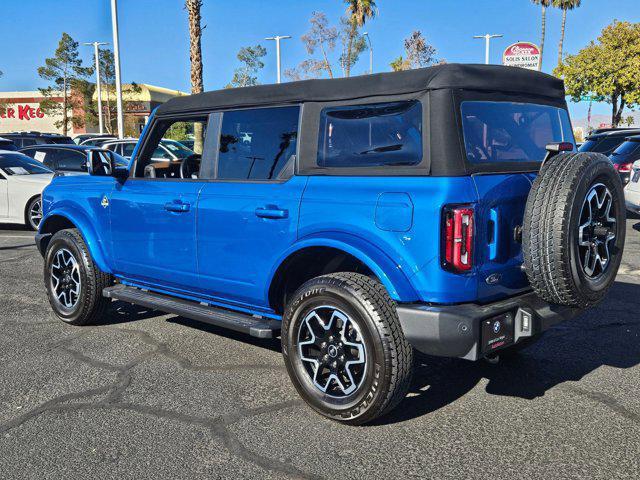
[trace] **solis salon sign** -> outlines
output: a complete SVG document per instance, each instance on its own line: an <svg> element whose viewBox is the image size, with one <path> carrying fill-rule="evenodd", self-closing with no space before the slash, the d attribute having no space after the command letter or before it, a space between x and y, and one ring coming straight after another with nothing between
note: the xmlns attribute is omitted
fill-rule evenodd
<svg viewBox="0 0 640 480"><path fill-rule="evenodd" d="M0 118L5 119L14 119L28 121L35 119L40 119L45 117L45 115L39 107L26 104L11 104L11 106L5 105L0 105Z"/></svg>
<svg viewBox="0 0 640 480"><path fill-rule="evenodd" d="M523 68L537 70L539 66L540 58L540 50L538 46L529 42L517 42L507 47L503 54L503 65Z"/></svg>

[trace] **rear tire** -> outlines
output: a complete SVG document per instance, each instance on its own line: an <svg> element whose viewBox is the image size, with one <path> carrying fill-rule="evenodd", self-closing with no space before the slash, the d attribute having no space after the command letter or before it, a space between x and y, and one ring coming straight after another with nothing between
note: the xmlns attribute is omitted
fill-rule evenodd
<svg viewBox="0 0 640 480"><path fill-rule="evenodd" d="M74 325L86 325L93 324L103 316L111 301L102 296L103 289L113 284L113 277L101 271L96 265L92 258L84 240L77 229L60 230L54 235L48 244L44 259L44 279L49 301L57 317L67 323Z"/></svg>
<svg viewBox="0 0 640 480"><path fill-rule="evenodd" d="M523 228L523 250L525 271L533 289L542 298L551 303L583 308L593 305L602 299L615 279L621 260L625 239L626 223L624 196L620 179L608 158L600 154L588 153L572 153L555 156L545 163L533 185L526 205Z"/></svg>
<svg viewBox="0 0 640 480"><path fill-rule="evenodd" d="M393 301L379 281L358 273L342 272L316 277L299 288L287 306L282 324L282 351L290 378L301 396L314 410L331 419L354 425L367 423L390 411L407 395L412 375L413 351L403 334Z"/></svg>

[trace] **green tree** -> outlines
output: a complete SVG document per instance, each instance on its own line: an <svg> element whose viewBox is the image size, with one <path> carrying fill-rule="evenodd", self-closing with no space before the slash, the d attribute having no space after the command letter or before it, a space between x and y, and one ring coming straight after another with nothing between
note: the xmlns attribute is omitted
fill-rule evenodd
<svg viewBox="0 0 640 480"><path fill-rule="evenodd" d="M554 70L554 74L564 79L567 93L576 103L582 96L591 96L596 101L604 101L612 105L612 126L616 127L621 123L624 108L634 109L640 102L640 32L640 23L620 22L616 20L610 25L604 28L597 41L593 41L575 55L567 55L563 62Z"/></svg>
<svg viewBox="0 0 640 480"><path fill-rule="evenodd" d="M351 70L358 60L361 53L367 49L367 43L365 38L360 32L358 28L354 30L352 21L347 17L342 17L340 21L341 26L340 39L342 46L342 52L339 59L339 62L345 77L351 76Z"/></svg>
<svg viewBox="0 0 640 480"><path fill-rule="evenodd" d="M109 49L99 49L99 55L101 88L102 92L104 125L107 133L113 134L117 133L117 111L115 79L115 66L113 52ZM74 91L78 97L83 99L85 116L84 120L86 125L98 125L98 112L97 97L94 101L96 85L92 82L82 79L75 82ZM123 107L125 113L133 109L137 95L143 90L135 83L122 85ZM125 136L136 136L139 132L135 131L134 125L127 125L125 117ZM95 67L87 68L91 77L95 76Z"/></svg>
<svg viewBox="0 0 640 480"><path fill-rule="evenodd" d="M558 50L558 66L562 63L563 50L563 46L565 34L566 24L566 19L568 10L573 10L574 8L578 8L581 4L581 0L553 0L553 6L562 9L561 37L560 38Z"/></svg>
<svg viewBox="0 0 640 480"><path fill-rule="evenodd" d="M325 70L330 78L334 77L331 65L327 55L334 50L338 36L337 28L329 26L325 13L314 11L310 20L311 26L310 30L304 35L301 38L308 53L313 56L318 48L322 56L322 61L314 61L310 64L315 66L311 69L316 71Z"/></svg>
<svg viewBox="0 0 640 480"><path fill-rule="evenodd" d="M70 123L77 127L82 127L85 121L84 116L75 113L82 104L82 97L72 93L73 88L77 86L91 72L91 68L84 68L78 52L78 42L74 41L70 35L63 33L53 57L45 58L45 65L37 69L40 77L52 83L48 87L39 89L45 99L39 103L42 111L51 115L61 115L62 119L55 122L55 126L62 129L64 135L68 134ZM62 103L54 99L62 97Z"/></svg>
<svg viewBox="0 0 640 480"><path fill-rule="evenodd" d="M265 48L259 44L255 46L242 47L237 54L237 58L240 62L241 66L235 69L233 77L231 81L225 88L244 87L258 85L257 74L264 66L262 59L267 53Z"/></svg>
<svg viewBox="0 0 640 480"><path fill-rule="evenodd" d="M408 70L413 69L426 67L434 64L438 62L435 57L436 53L436 49L431 45L427 41L419 30L412 32L411 36L404 40L405 55L397 57L390 65L394 71Z"/></svg>
<svg viewBox="0 0 640 480"><path fill-rule="evenodd" d="M546 10L551 4L552 0L530 0L535 4L541 6L541 29L540 52L540 56L538 69L541 70L543 55L544 47L546 32Z"/></svg>
<svg viewBox="0 0 640 480"><path fill-rule="evenodd" d="M367 20L375 17L377 13L377 9L375 0L343 0L347 4L346 15L346 48L343 54L342 64L346 78L350 76L352 67L356 62L359 55L366 47L366 40L359 34L359 30L364 26Z"/></svg>

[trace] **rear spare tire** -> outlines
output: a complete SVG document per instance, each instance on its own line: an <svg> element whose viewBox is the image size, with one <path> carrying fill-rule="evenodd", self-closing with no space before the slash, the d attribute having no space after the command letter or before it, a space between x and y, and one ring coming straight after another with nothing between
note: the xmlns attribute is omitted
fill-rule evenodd
<svg viewBox="0 0 640 480"><path fill-rule="evenodd" d="M626 222L624 195L619 177L608 158L600 154L584 152L558 155L545 162L534 182L526 204L522 234L525 271L532 287L539 296L550 303L583 308L594 304L601 300L615 279L620 263L625 240Z"/></svg>

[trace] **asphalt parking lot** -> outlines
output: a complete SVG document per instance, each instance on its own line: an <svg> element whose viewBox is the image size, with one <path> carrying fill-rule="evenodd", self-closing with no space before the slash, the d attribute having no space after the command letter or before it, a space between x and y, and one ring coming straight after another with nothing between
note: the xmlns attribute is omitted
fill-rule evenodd
<svg viewBox="0 0 640 480"><path fill-rule="evenodd" d="M411 392L393 415L367 427L344 427L316 415L300 400L289 381L280 356L278 341L260 341L174 316L160 314L117 303L101 325L83 328L67 326L51 316L42 283L42 261L33 244L33 234L17 228L0 230L0 478L136 478L481 478L637 478L640 462L640 218L628 219L627 247L618 279L605 302L573 321L558 325L516 359L495 365L446 359L431 359L418 366Z"/></svg>

